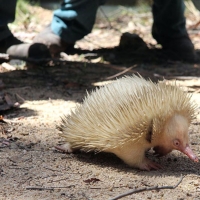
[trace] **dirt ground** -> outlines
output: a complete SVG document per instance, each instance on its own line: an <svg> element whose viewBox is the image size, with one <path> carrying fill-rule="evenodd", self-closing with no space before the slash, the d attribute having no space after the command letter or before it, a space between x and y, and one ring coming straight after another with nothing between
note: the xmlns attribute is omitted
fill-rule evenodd
<svg viewBox="0 0 200 200"><path fill-rule="evenodd" d="M145 187L164 186L173 186L177 184L183 174L185 177L177 188L146 191L124 197L123 199L154 199L173 200L200 199L200 163L194 163L180 153L175 151L162 158L151 158L163 165L163 169L148 172L130 168L114 155L103 153L84 153L66 154L56 150L54 146L65 143L55 126L59 123L61 115L68 114L81 101L86 92L124 75L130 75L138 72L146 78L150 78L154 81L165 78L170 81L176 79L178 84L193 94L193 100L198 104L196 118L192 124L189 132L192 148L196 155L200 157L200 147L199 130L200 118L199 114L200 108L200 63L190 64L179 61L173 61L158 51L152 50L137 52L122 51L114 48L119 42L120 33L112 29L103 28L99 21L91 34L77 43L77 52L71 55L64 54L64 60L46 65L39 65L32 68L17 70L7 70L1 65L0 79L3 83L1 94L7 93L12 101L17 101L22 105L18 108L0 112L7 123L0 120L1 131L0 136L0 200L43 200L66 199L73 200L77 199L94 200L111 199L118 195L133 189L140 189ZM154 45L153 39L149 39L150 31L143 40ZM26 31L21 37L25 35L30 41L33 34ZM104 48L97 48L96 44L100 45ZM148 26L146 31L151 29Z"/></svg>

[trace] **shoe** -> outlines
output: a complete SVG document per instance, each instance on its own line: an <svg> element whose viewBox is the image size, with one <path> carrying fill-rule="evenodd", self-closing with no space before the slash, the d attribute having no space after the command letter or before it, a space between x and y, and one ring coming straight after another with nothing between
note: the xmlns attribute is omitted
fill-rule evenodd
<svg viewBox="0 0 200 200"><path fill-rule="evenodd" d="M50 27L51 26L48 26L40 33L35 37L33 41L38 43L42 43L46 45L48 48L52 57L59 57L61 52L65 52L74 48L74 43L71 43L71 44L64 41L57 35L53 33Z"/></svg>
<svg viewBox="0 0 200 200"><path fill-rule="evenodd" d="M182 36L183 37L171 38L167 38L159 36L155 31L154 27L152 33L152 34L159 44L161 44L163 49L172 59L181 60L189 62L194 62L199 61L199 58L196 53L195 50L194 46L191 40L188 35Z"/></svg>
<svg viewBox="0 0 200 200"><path fill-rule="evenodd" d="M6 53L8 54L10 58L22 58L39 59L49 58L51 57L48 49L44 44L34 43L36 44L27 44L22 42L12 35L10 35L10 36L1 41L0 42L0 53Z"/></svg>
<svg viewBox="0 0 200 200"><path fill-rule="evenodd" d="M163 50L167 51L172 54L174 54L171 56L174 56L181 60L190 62L194 62L197 61L198 58L194 48L194 46L191 41L189 37L185 36L185 37L178 38L169 40L169 41L162 44Z"/></svg>
<svg viewBox="0 0 200 200"><path fill-rule="evenodd" d="M10 55L8 56L11 58L16 58L14 59L21 58L29 58L26 60L34 61L35 59L35 62L39 61L40 59L51 58L51 56L49 50L44 44L38 43L29 44L23 43L24 44L13 45L9 48L7 49L6 53Z"/></svg>

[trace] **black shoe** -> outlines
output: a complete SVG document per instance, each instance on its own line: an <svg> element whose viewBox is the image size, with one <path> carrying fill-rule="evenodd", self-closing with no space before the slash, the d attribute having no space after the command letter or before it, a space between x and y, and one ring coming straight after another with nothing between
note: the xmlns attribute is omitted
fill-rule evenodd
<svg viewBox="0 0 200 200"><path fill-rule="evenodd" d="M157 34L155 29L153 27L152 33L153 37L157 40L158 43L162 45L163 50L171 57L177 60L181 60L189 62L194 62L199 61L199 58L196 53L195 50L194 46L188 35L187 35L180 37L174 38L176 37L170 38L160 36Z"/></svg>
<svg viewBox="0 0 200 200"><path fill-rule="evenodd" d="M165 50L174 55L171 56L177 57L177 59L186 61L190 62L194 62L197 61L197 57L198 58L194 48L194 46L191 41L189 37L182 37L180 38L172 39L169 41L165 43L161 44L163 48L163 50Z"/></svg>

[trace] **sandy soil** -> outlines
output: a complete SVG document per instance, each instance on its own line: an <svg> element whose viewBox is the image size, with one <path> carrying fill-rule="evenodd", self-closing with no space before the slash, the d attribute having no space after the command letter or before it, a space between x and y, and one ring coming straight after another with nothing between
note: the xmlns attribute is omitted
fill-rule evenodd
<svg viewBox="0 0 200 200"><path fill-rule="evenodd" d="M54 146L63 143L63 139L59 137L58 132L54 126L59 123L61 114L68 114L83 97L86 89L90 90L94 88L93 83L102 81L110 74L116 74L115 70L108 68L103 65L88 64L85 68L87 76L81 76L75 69L84 67L84 63L78 63L70 69L65 66L58 66L38 69L14 71L0 74L0 77L6 85L6 92L12 95L17 94L19 102L19 96L26 100L19 109L12 110L4 113L4 118L9 123L5 124L1 123L2 131L0 139L1 143L0 154L0 167L1 181L0 199L104 199L108 199L131 189L156 186L171 185L175 185L179 180L182 174L186 176L180 185L176 189L172 190L149 191L136 194L127 197L124 199L196 199L200 198L199 168L199 163L194 163L184 156L177 152L175 152L157 161L165 167L162 170L147 172L129 168L123 162L113 155L103 153L97 154L89 153L65 154L55 150ZM190 130L190 135L193 151L200 156L199 143L199 119L196 119ZM199 104L200 100L200 96L197 92L193 97ZM67 81L69 75L74 82L72 88ZM182 83L188 84L192 81L182 81ZM198 81L193 80L196 86ZM77 79L78 74L81 78Z"/></svg>
<svg viewBox="0 0 200 200"><path fill-rule="evenodd" d="M175 78L179 79L178 84L185 87L193 96L194 101L200 106L200 83L199 79L200 73L200 64L190 64L160 59L147 59L149 54L140 54L140 60L133 60L137 57L132 57L131 61L120 63L118 61L127 61L127 57L121 54L114 54L116 51L104 51L105 58L111 58L116 61L113 63L105 61L100 63L102 55L89 61L77 54L67 57L68 61L52 66L37 66L36 68L10 71L0 73L0 78L6 86L0 91L8 93L13 101L17 101L21 103L20 108L2 112L3 117L7 123L0 122L1 127L0 140L0 199L5 200L37 200L62 199L77 200L81 199L94 200L111 199L115 196L133 189L138 189L146 187L161 186L171 186L176 185L182 175L186 176L177 188L155 191L145 191L122 198L125 199L160 199L169 200L176 199L180 200L193 199L200 199L200 164L192 162L185 156L175 151L160 159L151 157L162 165L163 169L149 172L137 170L129 167L114 155L103 153L96 154L92 153L85 153L65 154L56 150L55 146L65 141L59 136L56 126L60 122L60 117L64 114L69 114L76 104L81 102L85 94L86 90L90 91L96 87L123 75L130 75L138 72L145 77L149 77L156 81L164 77L170 80ZM119 43L119 34L113 35L113 30L104 31L96 30L85 39L95 40L106 48L112 38L112 47ZM200 149L199 128L200 118L197 111L197 116L190 129L191 146L195 153L200 157ZM95 45L87 40L82 40L76 45L85 49L94 49ZM123 70L130 66L134 67L126 72ZM118 75L119 71L122 75Z"/></svg>

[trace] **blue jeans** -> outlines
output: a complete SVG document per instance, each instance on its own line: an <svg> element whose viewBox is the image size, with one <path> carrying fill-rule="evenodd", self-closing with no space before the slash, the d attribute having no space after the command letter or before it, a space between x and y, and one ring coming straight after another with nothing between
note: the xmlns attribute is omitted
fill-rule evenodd
<svg viewBox="0 0 200 200"><path fill-rule="evenodd" d="M98 7L106 2L106 0L64 0L61 5L60 9L54 11L51 26L52 31L59 36L65 41L69 43L73 43L82 38L86 35L91 32L93 26L95 21L96 14ZM184 4L183 0L155 0L152 9L154 21L154 27L156 34L152 33L158 42L162 37L176 38L174 37L181 37L187 34L185 26L184 8ZM5 0L0 0L0 40L4 39L11 33L7 26L8 23L13 21L15 14L16 0L7 0L5 4Z"/></svg>

